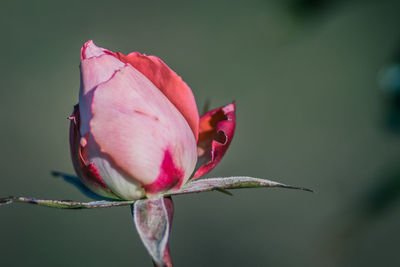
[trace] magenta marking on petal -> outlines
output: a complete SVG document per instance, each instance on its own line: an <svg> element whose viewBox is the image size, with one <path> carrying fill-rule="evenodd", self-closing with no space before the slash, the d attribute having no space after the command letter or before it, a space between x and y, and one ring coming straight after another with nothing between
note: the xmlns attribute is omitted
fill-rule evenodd
<svg viewBox="0 0 400 267"><path fill-rule="evenodd" d="M143 185L143 187L148 194L154 194L173 188L178 188L180 187L184 177L184 172L180 169L175 166L172 156L168 148L164 153L164 157L160 168L160 172L156 180L152 184Z"/></svg>
<svg viewBox="0 0 400 267"><path fill-rule="evenodd" d="M91 174L91 176L96 182L100 184L104 187L107 188L107 186L106 184L100 175L99 171L97 169L93 163L92 163L87 166L88 170Z"/></svg>
<svg viewBox="0 0 400 267"><path fill-rule="evenodd" d="M149 114L144 111L139 110L135 109L134 112L141 115L146 116L156 121L159 121L159 118L157 116Z"/></svg>

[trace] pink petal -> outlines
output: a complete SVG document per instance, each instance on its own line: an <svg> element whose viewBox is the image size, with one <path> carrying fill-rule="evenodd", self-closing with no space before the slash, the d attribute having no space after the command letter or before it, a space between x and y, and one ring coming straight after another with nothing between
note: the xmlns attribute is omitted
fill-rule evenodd
<svg viewBox="0 0 400 267"><path fill-rule="evenodd" d="M76 105L74 112L70 117L71 121L70 126L70 146L72 161L76 172L81 181L92 191L99 195L111 198L120 199L141 199L144 195L144 191L138 183L126 177L126 175L120 170L111 165L110 161L106 155L101 155L97 145L89 134L86 134L86 137L81 137L79 130L80 122L80 117L78 108Z"/></svg>
<svg viewBox="0 0 400 267"><path fill-rule="evenodd" d="M220 161L222 159L230 144L234 135L236 122L235 113L235 103L232 103L223 107L215 109L207 113L200 118L200 122L198 146L198 160L201 165L194 174L193 179L199 178L212 170Z"/></svg>
<svg viewBox="0 0 400 267"><path fill-rule="evenodd" d="M88 59L86 58L96 57L105 54L105 53L107 50L103 48L99 47L98 47L94 44L92 40L88 40L81 49L81 60Z"/></svg>
<svg viewBox="0 0 400 267"><path fill-rule="evenodd" d="M84 146L81 145L81 136L79 132L80 118L78 109L76 105L74 112L70 117L71 120L70 125L70 147L71 157L75 171L83 183L91 190L97 194L103 196L113 198L118 198L107 186L102 178L99 173L94 164L89 163L87 160Z"/></svg>
<svg viewBox="0 0 400 267"><path fill-rule="evenodd" d="M197 160L195 139L191 130L183 116L160 91L144 75L128 64L120 70L116 72L110 80L101 84L94 90L92 106L92 118L90 122L91 132L102 153L110 157L114 164L125 172L133 179L145 185L152 183L159 179L170 181L155 191L161 191L185 182L190 177ZM163 163L166 151L171 155L174 170L180 170L171 172L166 175L178 177L163 177Z"/></svg>
<svg viewBox="0 0 400 267"><path fill-rule="evenodd" d="M95 46L93 42L89 40L82 49L82 59L80 68L81 70L81 86L79 96L79 105L81 114L82 126L80 129L81 135L84 136L89 130L89 122L91 118L91 106L93 94L93 90L100 84L110 79L115 72L123 67L125 64L113 56L104 53L105 49Z"/></svg>
<svg viewBox="0 0 400 267"><path fill-rule="evenodd" d="M192 130L197 142L198 136L199 116L194 96L191 90L185 82L159 58L155 56L146 56L145 54L141 54L137 52L133 52L127 55L119 53L113 54L118 57L122 61L130 64L145 76L171 101L184 117Z"/></svg>
<svg viewBox="0 0 400 267"><path fill-rule="evenodd" d="M117 166L116 166L111 158L107 155L101 152L99 146L95 141L92 135L89 135L87 142L87 158L90 163L95 166L99 175L103 180L109 189L116 195L121 199L130 200L139 199L145 196L145 192L142 186L138 181L134 180L127 174Z"/></svg>

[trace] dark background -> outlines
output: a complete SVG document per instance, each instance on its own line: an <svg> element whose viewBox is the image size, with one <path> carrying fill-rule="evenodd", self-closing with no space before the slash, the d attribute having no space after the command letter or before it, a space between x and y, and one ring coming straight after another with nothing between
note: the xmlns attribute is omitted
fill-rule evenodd
<svg viewBox="0 0 400 267"><path fill-rule="evenodd" d="M97 45L125 53L136 51L159 56L187 82L194 92L200 110L208 98L212 108L237 100L237 131L228 153L210 176L248 175L313 188L317 193L272 189L236 190L233 198L217 192L175 197L175 217L171 240L172 255L176 266L400 266L399 246L400 194L400 105L399 96L400 76L396 68L400 53L400 1L298 1L9 1L2 0L0 10L1 57L0 64L1 85L0 92L0 133L1 161L0 196L17 195L56 199L88 200L73 187L50 174L51 170L74 173L69 156L67 118L78 98L80 48L86 40L93 39ZM128 207L77 211L59 210L21 204L0 207L0 266L151 266L151 262L134 228Z"/></svg>

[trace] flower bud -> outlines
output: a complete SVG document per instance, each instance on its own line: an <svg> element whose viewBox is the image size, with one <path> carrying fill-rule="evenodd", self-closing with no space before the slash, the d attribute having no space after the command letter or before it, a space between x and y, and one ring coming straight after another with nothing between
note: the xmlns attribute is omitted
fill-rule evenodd
<svg viewBox="0 0 400 267"><path fill-rule="evenodd" d="M172 188L179 187L189 179L195 167L197 159L196 137L185 116L189 113L179 109L168 98L174 98L174 94L164 94L163 88L159 88L147 77L129 63L121 61L115 54L102 48L95 46L93 42L89 40L82 49L81 68L81 85L79 97L79 108L73 115L74 119L71 123L71 150L75 168L80 178L90 189L104 196L112 196L123 199L137 199L142 197L146 194L156 194ZM190 121L195 121L198 128L198 117L197 108L192 93L185 83L187 99L181 99L191 105ZM147 71L157 75L160 67L167 68L167 72L175 74L174 78L183 83L178 76L164 64L160 66L150 66Z"/></svg>
<svg viewBox="0 0 400 267"><path fill-rule="evenodd" d="M127 55L112 52L96 46L92 41L88 41L81 49L81 86L79 94L79 102L70 118L70 144L72 160L76 173L84 184L95 193L105 197L130 200L161 194L169 190L179 189L191 177L197 178L207 173L216 166L225 153L232 139L235 127L234 104L210 111L199 119L196 103L192 92L185 82L161 60L154 56L148 56L134 52ZM198 156L200 160L195 169Z"/></svg>

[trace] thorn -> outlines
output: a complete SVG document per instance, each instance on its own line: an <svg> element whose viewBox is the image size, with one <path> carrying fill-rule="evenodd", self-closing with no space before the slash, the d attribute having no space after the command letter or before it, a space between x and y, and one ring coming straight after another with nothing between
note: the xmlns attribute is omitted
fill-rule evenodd
<svg viewBox="0 0 400 267"><path fill-rule="evenodd" d="M283 185L283 187L289 189L293 189L305 191L313 193L315 193L314 190L308 188L302 187L293 186L287 185Z"/></svg>

